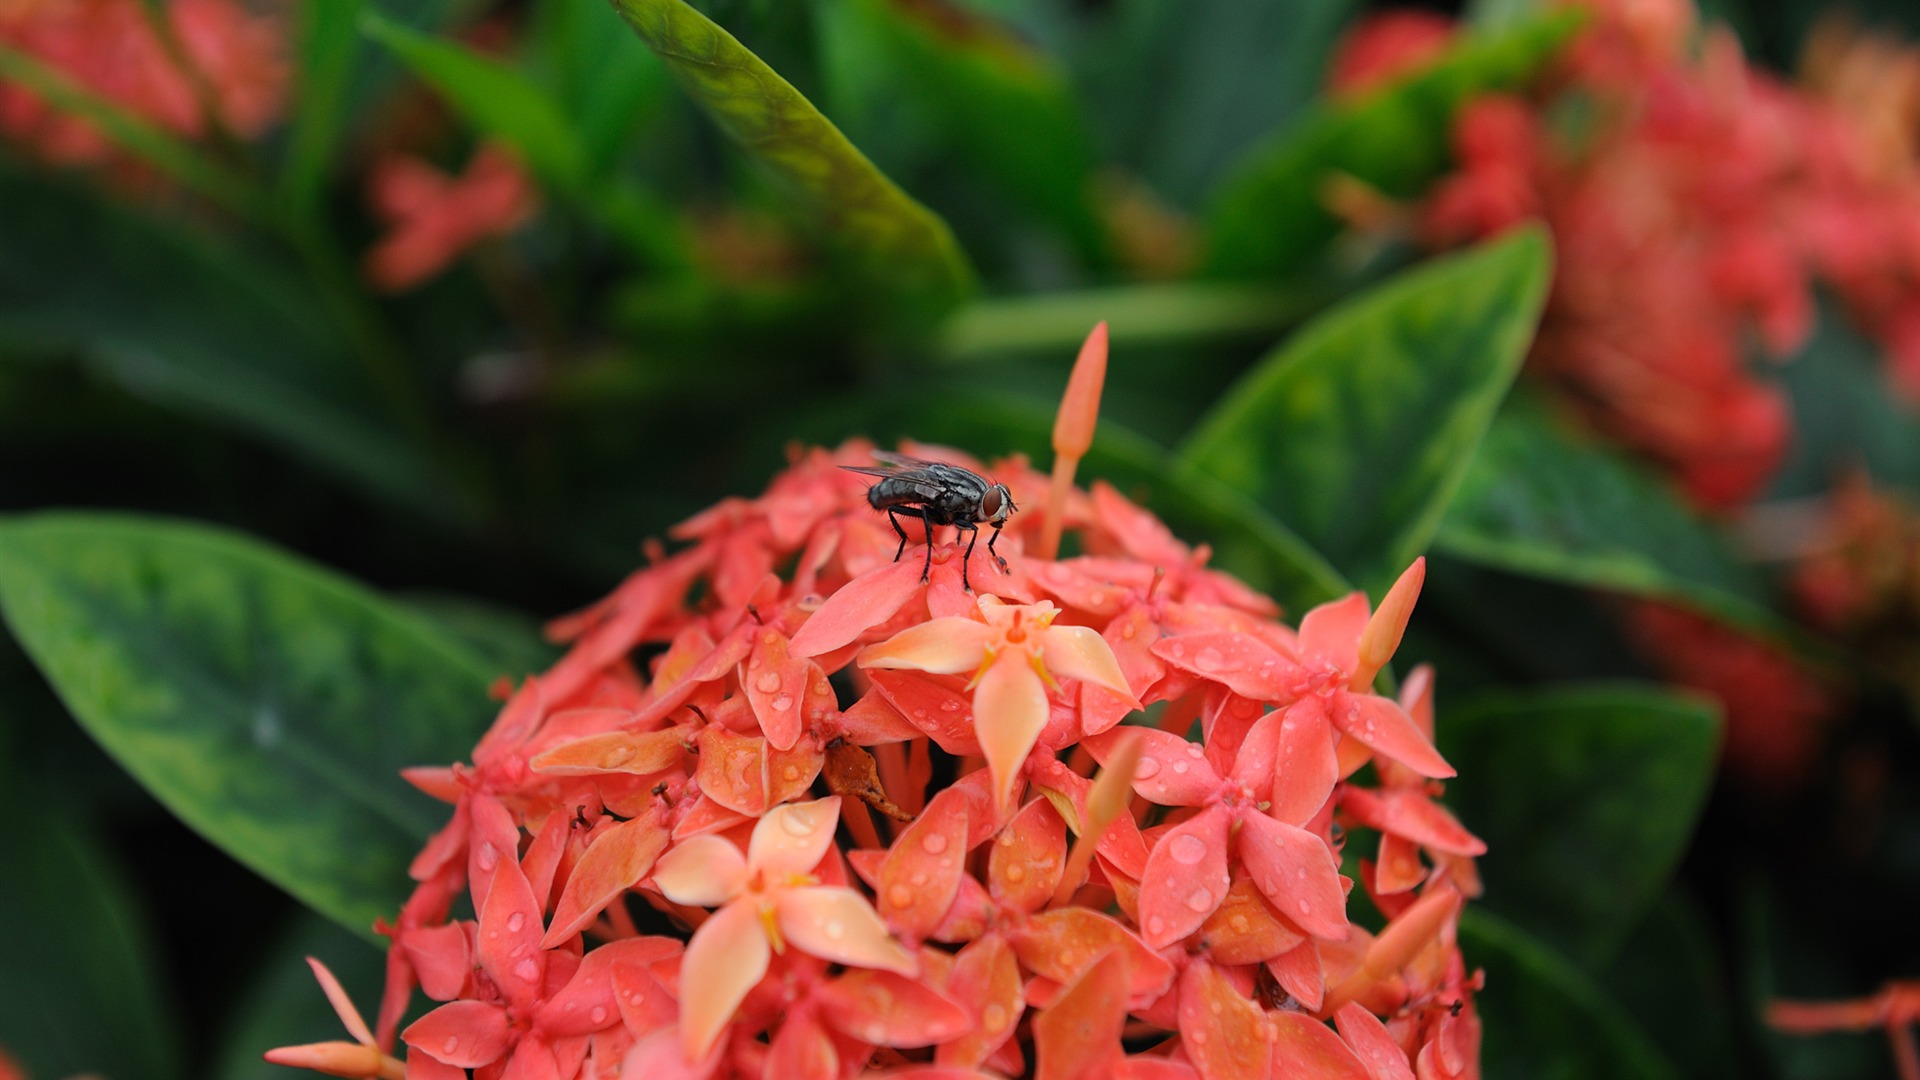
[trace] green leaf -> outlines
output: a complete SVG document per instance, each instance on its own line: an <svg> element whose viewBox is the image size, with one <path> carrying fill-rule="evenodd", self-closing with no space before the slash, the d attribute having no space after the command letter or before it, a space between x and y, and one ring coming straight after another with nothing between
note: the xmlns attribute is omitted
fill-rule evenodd
<svg viewBox="0 0 1920 1080"><path fill-rule="evenodd" d="M1689 1080L1732 1080L1745 1074L1735 1033L1732 990L1713 919L1677 887L1661 898L1603 976L1602 984Z"/></svg>
<svg viewBox="0 0 1920 1080"><path fill-rule="evenodd" d="M1737 560L1718 534L1692 512L1663 483L1609 449L1559 423L1537 399L1517 394L1495 419L1434 539L1436 549L1479 565L1558 582L1602 588L1682 603L1748 626L1770 628L1779 622L1769 611L1766 583L1750 568Z"/></svg>
<svg viewBox="0 0 1920 1080"><path fill-rule="evenodd" d="M932 112L946 148L996 182L1005 193L1060 229L1088 262L1098 265L1109 261L1108 238L1091 200L1097 160L1094 145L1064 72L1053 60L992 20L957 5L928 5L891 0L850 0L854 16L872 23L895 84L904 84Z"/></svg>
<svg viewBox="0 0 1920 1080"><path fill-rule="evenodd" d="M1046 352L1065 357L1073 357L1092 326L1107 321L1115 350L1147 345L1263 341L1296 324L1323 303L1323 298L1307 290L1259 284L1174 282L1115 286L1066 292L983 298L958 309L941 328L941 348L946 358L959 364L1010 352Z"/></svg>
<svg viewBox="0 0 1920 1080"><path fill-rule="evenodd" d="M448 812L398 778L402 767L464 759L489 714L486 666L435 629L349 581L255 541L205 526L142 517L92 514L43 514L0 523L0 607L10 628L76 718L105 749L190 827L315 910L362 934L405 898L407 865L423 839L445 822Z"/></svg>
<svg viewBox="0 0 1920 1080"><path fill-rule="evenodd" d="M1786 460L1770 484L1770 498L1800 498L1827 495L1836 477L1861 468L1879 484L1920 491L1920 417L1907 395L1889 393L1889 377L1884 347L1860 333L1840 306L1826 303L1821 309L1814 333L1800 354L1779 365L1774 373L1790 399L1794 434Z"/></svg>
<svg viewBox="0 0 1920 1080"><path fill-rule="evenodd" d="M1425 549L1518 368L1534 331L1551 271L1546 235L1530 228L1504 240L1418 268L1320 317L1258 363L1197 428L1179 452L1184 465L1254 499L1365 588L1380 589Z"/></svg>
<svg viewBox="0 0 1920 1080"><path fill-rule="evenodd" d="M637 127L657 111L668 98L671 83L664 65L647 50L634 47L615 11L603 0L548 0L535 6L535 55L542 77L578 135L591 174L604 175L629 148Z"/></svg>
<svg viewBox="0 0 1920 1080"><path fill-rule="evenodd" d="M256 962L251 976L235 997L235 1005L222 1029L212 1074L215 1080L287 1080L287 1068L264 1061L262 1054L270 1048L348 1038L305 959L312 956L327 965L370 1024L383 992L385 958L381 949L314 915L302 914Z"/></svg>
<svg viewBox="0 0 1920 1080"><path fill-rule="evenodd" d="M1282 276L1302 270L1344 227L1324 203L1324 184L1337 174L1356 178L1394 198L1414 198L1449 166L1452 120L1459 107L1474 96L1523 85L1572 35L1584 19L1578 9L1560 9L1498 31L1468 35L1430 67L1363 97L1321 105L1282 137L1254 151L1222 187L1207 215L1206 273L1223 277Z"/></svg>
<svg viewBox="0 0 1920 1080"><path fill-rule="evenodd" d="M304 212L315 211L329 175L349 102L354 60L361 43L357 25L365 0L334 0L330 2L301 5L299 16L298 53L298 91L295 96L290 143L281 178L282 189L292 204Z"/></svg>
<svg viewBox="0 0 1920 1080"><path fill-rule="evenodd" d="M8 928L6 948L0 949L0 1048L17 1059L31 1077L88 1075L166 1079L182 1075L176 1018L159 977L154 949L125 871L82 822L86 806L72 803L71 793L42 790L25 778L0 772L0 809L7 824L0 832L0 924Z"/></svg>
<svg viewBox="0 0 1920 1080"><path fill-rule="evenodd" d="M15 353L74 356L98 377L141 398L210 420L266 442L385 496L442 517L459 514L452 485L373 403L382 397L329 309L318 304L309 285L274 262L221 245L210 230L135 212L127 206L91 195L78 186L0 170L0 202L11 210L0 217L0 345Z"/></svg>
<svg viewBox="0 0 1920 1080"><path fill-rule="evenodd" d="M519 611L471 597L446 594L414 594L398 598L404 606L462 644L491 671L517 680L527 675L544 671L560 658L560 650L544 638L538 620Z"/></svg>
<svg viewBox="0 0 1920 1080"><path fill-rule="evenodd" d="M1680 1074L1622 1009L1570 962L1514 925L1475 906L1462 915L1458 941L1469 968L1485 968L1487 988L1475 998L1483 1022L1482 1057L1483 1076L1491 1080L1679 1080Z"/></svg>
<svg viewBox="0 0 1920 1080"><path fill-rule="evenodd" d="M1594 971L1605 966L1665 888L1688 842L1712 781L1719 743L1719 716L1711 704L1647 686L1566 686L1491 696L1443 713L1437 726L1442 751L1460 772L1447 794L1460 819L1490 847L1482 866L1487 889L1484 905L1525 927Z"/></svg>
<svg viewBox="0 0 1920 1080"><path fill-rule="evenodd" d="M945 222L907 195L868 160L807 99L724 30L680 0L615 0L617 7L640 38L665 61L673 74L730 138L771 175L814 225L857 261L876 286L923 303L936 315L974 290L974 273Z"/></svg>
<svg viewBox="0 0 1920 1080"><path fill-rule="evenodd" d="M551 97L511 67L480 54L462 44L411 30L370 10L362 16L361 27L368 36L386 47L482 131L510 143L523 157L529 167L552 184L570 190L581 190L587 177L587 155L569 121Z"/></svg>

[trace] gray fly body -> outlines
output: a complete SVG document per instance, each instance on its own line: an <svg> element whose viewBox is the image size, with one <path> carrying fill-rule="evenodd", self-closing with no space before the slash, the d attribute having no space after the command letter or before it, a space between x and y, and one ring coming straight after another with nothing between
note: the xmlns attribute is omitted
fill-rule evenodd
<svg viewBox="0 0 1920 1080"><path fill-rule="evenodd" d="M928 544L922 579L927 581L931 564L931 527L946 524L971 534L963 561L963 587L970 590L967 574L980 523L990 525L994 531L989 540L989 551L1004 573L1007 564L994 549L1001 528L1015 507L1008 488L955 465L877 451L873 455L880 467L842 466L846 470L881 478L868 490L868 500L873 509L885 511L901 542L894 559L899 560L909 539L900 517L921 518Z"/></svg>

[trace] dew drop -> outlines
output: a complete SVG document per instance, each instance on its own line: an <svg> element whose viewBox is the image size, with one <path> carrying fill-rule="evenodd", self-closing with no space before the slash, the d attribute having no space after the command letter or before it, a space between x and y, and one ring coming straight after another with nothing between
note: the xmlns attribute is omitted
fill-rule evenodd
<svg viewBox="0 0 1920 1080"><path fill-rule="evenodd" d="M783 767L782 774L783 778L789 782L796 781L801 777L801 770L798 765L790 763Z"/></svg>
<svg viewBox="0 0 1920 1080"><path fill-rule="evenodd" d="M845 936L845 925L838 919L829 919L824 922L821 928L824 935L830 940L838 941Z"/></svg>
<svg viewBox="0 0 1920 1080"><path fill-rule="evenodd" d="M1163 932L1165 928L1165 919L1157 915L1150 917L1147 921L1147 928L1150 934L1157 936Z"/></svg>
<svg viewBox="0 0 1920 1080"><path fill-rule="evenodd" d="M1135 775L1137 779L1147 779L1152 777L1160 771L1160 763L1156 758L1143 756L1137 764Z"/></svg>
<svg viewBox="0 0 1920 1080"><path fill-rule="evenodd" d="M1296 902L1296 909L1300 914L1305 915L1310 913L1311 907L1309 903L1306 899L1302 898Z"/></svg>
<svg viewBox="0 0 1920 1080"><path fill-rule="evenodd" d="M947 837L943 833L935 832L929 832L922 838L921 845L927 853L937 855L945 851L948 845Z"/></svg>
<svg viewBox="0 0 1920 1080"><path fill-rule="evenodd" d="M1131 621L1123 625L1121 635L1124 640L1132 640L1136 635L1136 625Z"/></svg>
<svg viewBox="0 0 1920 1080"><path fill-rule="evenodd" d="M1169 839L1169 853L1174 860L1180 863L1190 865L1197 864L1206 854L1206 845L1200 838L1191 834L1181 834Z"/></svg>
<svg viewBox="0 0 1920 1080"><path fill-rule="evenodd" d="M927 881L927 875L923 872L917 872L909 878L910 884L917 887L926 885Z"/></svg>
<svg viewBox="0 0 1920 1080"><path fill-rule="evenodd" d="M1195 890L1187 899L1187 906L1192 910L1198 913L1206 913L1213 905L1213 898L1210 891L1203 887Z"/></svg>
<svg viewBox="0 0 1920 1080"><path fill-rule="evenodd" d="M1298 867L1296 870L1296 878L1302 881L1306 880L1308 876L1308 870L1304 867Z"/></svg>
<svg viewBox="0 0 1920 1080"><path fill-rule="evenodd" d="M1194 666L1202 671L1210 672L1222 669L1226 665L1226 660L1222 653L1216 648L1208 646L1197 653L1193 661Z"/></svg>
<svg viewBox="0 0 1920 1080"><path fill-rule="evenodd" d="M996 1002L988 1004L982 1012L982 1025L987 1032L996 1032L1003 1029L1008 1021L1008 1010L1002 1005Z"/></svg>
<svg viewBox="0 0 1920 1080"><path fill-rule="evenodd" d="M590 1022L597 1026L605 1023L608 1017L608 1013L605 1007L601 1006L595 1006L589 1013Z"/></svg>
<svg viewBox="0 0 1920 1080"><path fill-rule="evenodd" d="M482 871L490 871L494 869L498 860L498 853L496 849L491 843L483 842L478 849L476 856L476 863Z"/></svg>
<svg viewBox="0 0 1920 1080"><path fill-rule="evenodd" d="M798 807L789 807L781 817L782 829L791 836L798 838L808 837L814 832L815 826L814 816L811 810Z"/></svg>
<svg viewBox="0 0 1920 1080"><path fill-rule="evenodd" d="M1176 760L1172 766L1172 770L1177 774L1186 774L1189 770L1189 766L1187 762L1182 760Z"/></svg>
<svg viewBox="0 0 1920 1080"><path fill-rule="evenodd" d="M459 1039L457 1035L449 1035L443 1044L443 1052L449 1054L457 1051L459 1044Z"/></svg>
<svg viewBox="0 0 1920 1080"><path fill-rule="evenodd" d="M518 933L523 927L525 923L525 916L523 912L515 911L510 914L506 922L506 926L509 933Z"/></svg>
<svg viewBox="0 0 1920 1080"><path fill-rule="evenodd" d="M888 888L886 896L890 905L899 908L905 908L912 904L914 897L912 890L908 886L901 884L894 884Z"/></svg>
<svg viewBox="0 0 1920 1080"><path fill-rule="evenodd" d="M512 974L526 982L534 982L540 979L540 966L533 957L527 957L514 966Z"/></svg>
<svg viewBox="0 0 1920 1080"><path fill-rule="evenodd" d="M1197 1046L1204 1045L1207 1040L1207 1033L1202 1030L1196 1030L1188 1034L1183 1035L1187 1041Z"/></svg>
<svg viewBox="0 0 1920 1080"><path fill-rule="evenodd" d="M764 693L773 693L781 689L782 679L778 672L771 670L767 670L760 673L755 684L758 690Z"/></svg>
<svg viewBox="0 0 1920 1080"><path fill-rule="evenodd" d="M951 699L947 699L942 702L940 707L943 712L957 712L960 708L959 702Z"/></svg>
<svg viewBox="0 0 1920 1080"><path fill-rule="evenodd" d="M775 697L770 704L773 710L778 711L784 711L789 709L793 706L794 700L792 696L788 694L782 693Z"/></svg>
<svg viewBox="0 0 1920 1080"><path fill-rule="evenodd" d="M1204 752L1201 746L1197 744L1189 744L1187 748L1187 752L1190 758L1198 759L1202 757Z"/></svg>
<svg viewBox="0 0 1920 1080"><path fill-rule="evenodd" d="M1242 914L1235 914L1229 921L1229 928L1238 934L1245 934L1251 929L1250 922L1246 916Z"/></svg>

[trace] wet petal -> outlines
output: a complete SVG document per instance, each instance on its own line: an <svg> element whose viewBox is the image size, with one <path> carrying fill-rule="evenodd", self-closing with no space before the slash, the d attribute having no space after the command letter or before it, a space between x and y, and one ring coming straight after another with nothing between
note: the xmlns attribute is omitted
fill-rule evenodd
<svg viewBox="0 0 1920 1080"><path fill-rule="evenodd" d="M1183 1048L1204 1080L1263 1080L1268 1074L1270 1049L1261 1008L1232 985L1212 964L1198 959L1189 964L1181 979L1178 1019Z"/></svg>
<svg viewBox="0 0 1920 1080"><path fill-rule="evenodd" d="M1285 701L1291 699L1298 669L1294 662L1257 638L1239 632L1208 630L1164 638L1152 645L1153 654L1171 666L1225 686L1242 696L1262 701Z"/></svg>
<svg viewBox="0 0 1920 1080"><path fill-rule="evenodd" d="M1425 578L1425 559L1421 557L1415 559L1396 581L1366 624L1357 644L1357 667L1352 670L1351 689L1362 690L1372 683L1375 676L1389 661L1398 647Z"/></svg>
<svg viewBox="0 0 1920 1080"><path fill-rule="evenodd" d="M773 1037L765 1059L765 1076L806 1080L836 1080L841 1074L840 1055L827 1031L822 1027L814 1009L805 1008L788 1011Z"/></svg>
<svg viewBox="0 0 1920 1080"><path fill-rule="evenodd" d="M946 617L911 626L885 641L862 650L856 661L861 668L909 669L938 674L958 674L972 672L981 664L988 648L999 636L994 629L981 622L969 618Z"/></svg>
<svg viewBox="0 0 1920 1080"><path fill-rule="evenodd" d="M778 806L769 811L756 825L752 833L747 859L748 873L761 873L771 879L807 874L815 868L832 845L839 818L840 796L829 796L815 801Z"/></svg>
<svg viewBox="0 0 1920 1080"><path fill-rule="evenodd" d="M608 942L587 952L573 975L562 989L541 1004L535 1016L535 1027L554 1039L583 1035L622 1023L615 975L618 968L638 966L677 955L681 950L680 942L660 937L640 937Z"/></svg>
<svg viewBox="0 0 1920 1080"><path fill-rule="evenodd" d="M819 668L809 660L790 656L788 640L774 629L762 630L744 672L743 683L751 708L770 744L778 750L792 749L803 729L802 708L807 690Z"/></svg>
<svg viewBox="0 0 1920 1080"><path fill-rule="evenodd" d="M650 774L679 765L685 758L685 743L688 733L678 727L645 733L615 732L599 734L557 745L534 757L529 763L534 771L555 776L576 776L606 773Z"/></svg>
<svg viewBox="0 0 1920 1080"><path fill-rule="evenodd" d="M960 1004L916 981L888 971L852 970L814 992L828 1023L848 1035L870 1044L900 1048L913 1048L945 1043L971 1031L974 1020Z"/></svg>
<svg viewBox="0 0 1920 1080"><path fill-rule="evenodd" d="M935 1060L942 1065L978 1065L1000 1048L1015 1032L1025 1006L1019 969L1013 952L999 934L991 934L966 946L956 957L946 989L952 998L972 1010L974 1023L969 1034L939 1046Z"/></svg>
<svg viewBox="0 0 1920 1080"><path fill-rule="evenodd" d="M1203 924L1225 899L1230 884L1227 866L1227 849L1231 812L1222 804L1213 804L1194 817L1162 834L1149 855L1139 894L1139 920L1147 946L1159 950L1185 938Z"/></svg>
<svg viewBox="0 0 1920 1080"><path fill-rule="evenodd" d="M734 811L752 817L758 817L767 808L766 771L767 743L763 737L735 734L716 724L703 729L698 739L699 763L695 776L699 789L714 801Z"/></svg>
<svg viewBox="0 0 1920 1080"><path fill-rule="evenodd" d="M716 835L701 835L682 840L658 859L652 874L653 883L667 899L683 905L702 907L717 907L740 895L744 888L749 874L747 861L734 843Z"/></svg>
<svg viewBox="0 0 1920 1080"><path fill-rule="evenodd" d="M1378 1018L1360 1006L1349 1003L1336 1010L1335 1019L1339 1032L1362 1063L1370 1080L1415 1080L1414 1073L1404 1052Z"/></svg>
<svg viewBox="0 0 1920 1080"><path fill-rule="evenodd" d="M758 911L752 902L736 902L720 908L693 933L680 967L679 994L681 1013L682 1050L690 1061L703 1057L731 1021L741 1001L766 972L772 953Z"/></svg>
<svg viewBox="0 0 1920 1080"><path fill-rule="evenodd" d="M1327 845L1313 834L1258 813L1242 814L1238 851L1255 884L1282 915L1316 937L1337 939L1346 936L1345 894L1339 879L1337 863Z"/></svg>
<svg viewBox="0 0 1920 1080"><path fill-rule="evenodd" d="M1420 789L1404 789L1376 792L1348 786L1340 795L1340 807L1358 822L1386 833L1398 835L1435 851L1464 856L1478 856L1486 853L1486 844L1472 835L1443 807L1435 803Z"/></svg>
<svg viewBox="0 0 1920 1080"><path fill-rule="evenodd" d="M1271 907L1248 878L1237 876L1229 887L1226 898L1199 930L1208 945L1210 956L1215 962L1230 965L1258 963L1280 955L1298 946L1306 938L1275 915Z"/></svg>
<svg viewBox="0 0 1920 1080"><path fill-rule="evenodd" d="M448 1065L473 1068L491 1064L506 1052L513 1039L512 1027L506 1010L500 1006L475 1000L464 1000L445 1004L423 1016L402 1033L402 1039L411 1048Z"/></svg>
<svg viewBox="0 0 1920 1080"><path fill-rule="evenodd" d="M610 903L645 877L667 844L671 834L664 826L646 817L618 823L593 839L574 867L555 907L550 926L542 941L542 948L553 948L580 932Z"/></svg>
<svg viewBox="0 0 1920 1080"><path fill-rule="evenodd" d="M349 1034L360 1044L370 1046L374 1045L374 1038L361 1015L332 972L317 958L308 956L307 961L331 1006Z"/></svg>
<svg viewBox="0 0 1920 1080"><path fill-rule="evenodd" d="M1004 653L986 670L975 690L973 702L976 731L992 777L995 806L1005 809L1011 805L1021 766L1049 718L1049 708L1045 686L1024 655L1017 650Z"/></svg>
<svg viewBox="0 0 1920 1080"><path fill-rule="evenodd" d="M887 621L921 588L919 570L905 559L881 566L854 579L834 592L794 635L789 650L792 656L810 657L828 653L854 642L866 631Z"/></svg>
<svg viewBox="0 0 1920 1080"><path fill-rule="evenodd" d="M1035 1017L1032 1024L1037 1060L1035 1080L1088 1080L1106 1074L1121 1053L1121 1035L1127 1011L1127 963L1124 954L1115 949L1102 955L1084 974Z"/></svg>
<svg viewBox="0 0 1920 1080"><path fill-rule="evenodd" d="M1279 1076L1309 1078L1313 1080L1371 1080L1365 1067L1348 1046L1325 1024L1299 1012L1279 1011L1267 1014L1274 1036L1272 1047L1272 1066L1274 1074Z"/></svg>
<svg viewBox="0 0 1920 1080"><path fill-rule="evenodd" d="M1139 701L1127 682L1111 648L1095 629L1081 626L1050 626L1038 634L1044 664L1056 681L1077 680L1103 687L1126 699L1133 708L1140 708Z"/></svg>
<svg viewBox="0 0 1920 1080"><path fill-rule="evenodd" d="M909 940L925 939L939 926L954 902L965 867L970 816L966 792L950 787L936 795L923 812L897 838L881 864L875 885L880 913Z"/></svg>
<svg viewBox="0 0 1920 1080"><path fill-rule="evenodd" d="M1373 890L1383 897L1407 892L1426 878L1426 868L1421 862L1417 845L1412 841L1392 833L1386 833L1381 836L1373 883Z"/></svg>
<svg viewBox="0 0 1920 1080"><path fill-rule="evenodd" d="M1369 619L1369 603L1364 593L1355 592L1342 599L1317 606L1308 612L1300 621L1298 637L1303 656L1324 663L1350 676L1359 667L1358 654L1359 640Z"/></svg>
<svg viewBox="0 0 1920 1080"><path fill-rule="evenodd" d="M1401 763L1428 778L1442 778L1456 775L1455 771L1441 756L1430 741L1396 701L1369 694L1347 693L1338 696L1331 708L1332 722L1344 732L1380 754Z"/></svg>
<svg viewBox="0 0 1920 1080"><path fill-rule="evenodd" d="M339 1041L326 1042L274 1048L265 1052L264 1059L270 1063L344 1077L378 1077L388 1065L380 1051L371 1045ZM0 1055L0 1080L25 1080L27 1073L15 1069L12 1060ZM433 1060L422 1054L422 1060Z"/></svg>
<svg viewBox="0 0 1920 1080"><path fill-rule="evenodd" d="M1151 728L1128 726L1087 738L1082 743L1103 765L1122 739L1139 740L1140 757L1133 773L1133 789L1144 798L1161 805L1187 806L1200 804L1220 791L1223 781L1205 757L1201 746L1172 733Z"/></svg>
<svg viewBox="0 0 1920 1080"><path fill-rule="evenodd" d="M874 689L868 694L878 693L916 729L915 735L925 734L950 755L978 755L981 750L975 728L971 694L917 674L876 669L870 672Z"/></svg>
<svg viewBox="0 0 1920 1080"><path fill-rule="evenodd" d="M541 908L518 861L503 861L481 906L477 947L480 963L515 1007L530 1007L538 998L543 988L547 955L539 945L544 931Z"/></svg>
<svg viewBox="0 0 1920 1080"><path fill-rule="evenodd" d="M1265 962L1279 986L1309 1011L1317 1012L1322 1006L1326 993L1325 976L1317 945L1310 939Z"/></svg>
<svg viewBox="0 0 1920 1080"><path fill-rule="evenodd" d="M810 955L851 966L893 971L907 976L918 973L917 958L890 936L886 926L864 897L848 887L816 886L785 889L776 892L775 907L778 926L788 942Z"/></svg>
<svg viewBox="0 0 1920 1080"><path fill-rule="evenodd" d="M987 875L991 895L1003 904L1023 912L1037 911L1051 900L1062 875L1067 855L1066 825L1045 799L1034 799L1018 813L992 844Z"/></svg>
<svg viewBox="0 0 1920 1080"><path fill-rule="evenodd" d="M1334 734L1322 697L1310 695L1285 708L1276 750L1274 778L1270 794L1272 817L1290 824L1303 824L1317 815L1326 804L1340 776L1340 767L1334 747Z"/></svg>
<svg viewBox="0 0 1920 1080"><path fill-rule="evenodd" d="M475 969L470 932L472 923L454 923L438 926L423 927L404 931L394 946L404 951L424 993L435 1001L450 1001L462 995Z"/></svg>
<svg viewBox="0 0 1920 1080"><path fill-rule="evenodd" d="M1119 948L1125 954L1130 983L1127 989L1133 998L1157 996L1172 983L1173 967L1122 924L1104 914L1082 907L1064 907L1039 914L1008 930L1008 940L1023 965L1033 973L1063 985L1073 984L1102 955Z"/></svg>

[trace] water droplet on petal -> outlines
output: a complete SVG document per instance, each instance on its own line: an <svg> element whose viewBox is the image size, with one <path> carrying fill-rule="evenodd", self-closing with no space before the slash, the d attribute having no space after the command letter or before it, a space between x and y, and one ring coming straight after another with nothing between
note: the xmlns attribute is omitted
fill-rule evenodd
<svg viewBox="0 0 1920 1080"><path fill-rule="evenodd" d="M540 966L533 957L527 957L514 966L512 974L526 982L534 982L539 980L541 974Z"/></svg>
<svg viewBox="0 0 1920 1080"><path fill-rule="evenodd" d="M960 705L957 701L950 699L942 701L940 708L943 712L956 712L960 710Z"/></svg>
<svg viewBox="0 0 1920 1080"><path fill-rule="evenodd" d="M845 925L838 919L829 919L824 922L821 928L823 933L828 939L837 941L845 936Z"/></svg>
<svg viewBox="0 0 1920 1080"><path fill-rule="evenodd" d="M798 765L789 763L782 769L782 775L784 779L790 782L798 780L802 774Z"/></svg>
<svg viewBox="0 0 1920 1080"><path fill-rule="evenodd" d="M449 1035L443 1044L443 1053L450 1054L458 1050L459 1044L459 1039L457 1035Z"/></svg>
<svg viewBox="0 0 1920 1080"><path fill-rule="evenodd" d="M886 898L890 905L899 908L909 907L913 903L914 895L912 891L908 886L901 884L893 884L887 891Z"/></svg>
<svg viewBox="0 0 1920 1080"><path fill-rule="evenodd" d="M804 838L810 836L816 827L812 810L799 807L789 807L781 817L781 824L784 831L796 838Z"/></svg>
<svg viewBox="0 0 1920 1080"><path fill-rule="evenodd" d="M476 863L482 871L490 871L494 869L498 860L498 853L495 847L489 842L482 842L476 854Z"/></svg>
<svg viewBox="0 0 1920 1080"><path fill-rule="evenodd" d="M590 1022L597 1026L605 1023L608 1017L608 1012L604 1006L595 1006L589 1013Z"/></svg>
<svg viewBox="0 0 1920 1080"><path fill-rule="evenodd" d="M525 923L525 916L523 912L515 911L510 914L506 922L506 926L509 933L518 933L523 927Z"/></svg>
<svg viewBox="0 0 1920 1080"><path fill-rule="evenodd" d="M1213 907L1213 898L1210 891L1203 887L1195 890L1187 899L1187 904L1190 909L1198 913L1205 913Z"/></svg>
<svg viewBox="0 0 1920 1080"><path fill-rule="evenodd" d="M1296 902L1296 909L1300 914L1305 915L1310 913L1311 907L1309 903L1306 899L1302 898Z"/></svg>
<svg viewBox="0 0 1920 1080"><path fill-rule="evenodd" d="M1147 929L1151 935L1157 936L1165 930L1165 919L1157 915L1150 917L1147 921Z"/></svg>
<svg viewBox="0 0 1920 1080"><path fill-rule="evenodd" d="M1008 1022L1008 1010L1002 1005L996 1002L988 1004L982 1012L982 1026L989 1033L996 1032L1003 1029Z"/></svg>
<svg viewBox="0 0 1920 1080"><path fill-rule="evenodd" d="M1182 760L1176 760L1172 766L1172 770L1177 774L1186 774L1189 770L1189 766L1187 762Z"/></svg>
<svg viewBox="0 0 1920 1080"><path fill-rule="evenodd" d="M1202 671L1211 672L1220 670L1226 663L1225 658L1217 648L1209 646L1200 650L1196 655L1193 662L1195 667Z"/></svg>
<svg viewBox="0 0 1920 1080"><path fill-rule="evenodd" d="M771 670L765 670L758 675L755 684L757 689L764 693L772 693L781 689L782 679L778 672Z"/></svg>
<svg viewBox="0 0 1920 1080"><path fill-rule="evenodd" d="M1013 864L1006 868L1003 875L1007 881L1015 883L1023 881L1026 873L1024 868L1018 864Z"/></svg>
<svg viewBox="0 0 1920 1080"><path fill-rule="evenodd" d="M1207 1035L1205 1031L1201 1030L1196 1030L1185 1035L1187 1041L1197 1046L1204 1045L1207 1039Z"/></svg>
<svg viewBox="0 0 1920 1080"><path fill-rule="evenodd" d="M917 872L909 877L910 884L917 887L924 886L927 882L927 875L923 872Z"/></svg>
<svg viewBox="0 0 1920 1080"><path fill-rule="evenodd" d="M1142 756L1137 765L1135 775L1137 779L1148 779L1157 774L1160 769L1160 762L1152 757Z"/></svg>
<svg viewBox="0 0 1920 1080"><path fill-rule="evenodd" d="M784 711L791 708L794 704L794 700L791 695L783 693L775 697L770 704L775 711Z"/></svg>
<svg viewBox="0 0 1920 1080"><path fill-rule="evenodd" d="M1200 838L1191 834L1180 834L1169 839L1169 853L1175 861L1189 865L1199 863L1206 853L1206 845Z"/></svg>
<svg viewBox="0 0 1920 1080"><path fill-rule="evenodd" d="M947 837L943 833L929 832L922 838L921 845L927 853L938 855L946 850L948 843Z"/></svg>
<svg viewBox="0 0 1920 1080"><path fill-rule="evenodd" d="M1250 930L1250 922L1246 916L1242 914L1234 914L1229 921L1230 928L1236 933L1244 934Z"/></svg>

